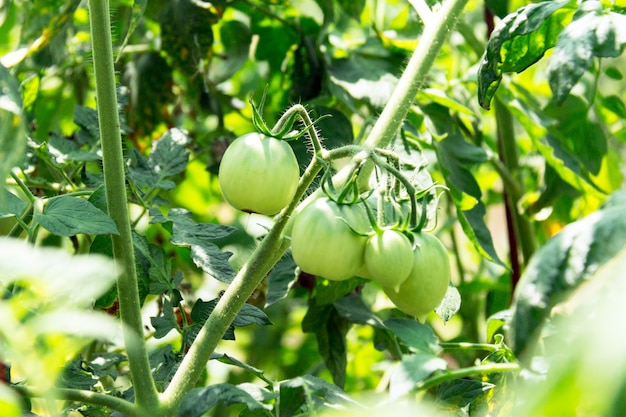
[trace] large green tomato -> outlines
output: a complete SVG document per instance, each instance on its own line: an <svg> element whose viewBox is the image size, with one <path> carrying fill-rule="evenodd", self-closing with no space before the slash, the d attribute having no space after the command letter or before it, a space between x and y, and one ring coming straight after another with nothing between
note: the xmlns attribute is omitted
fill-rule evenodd
<svg viewBox="0 0 626 417"><path fill-rule="evenodd" d="M294 152L287 142L255 132L241 136L231 143L224 154L220 164L219 173L219 181L222 193L226 201L233 207L246 212L268 215L276 214L290 202L294 196L299 182L299 167Z"/></svg>
<svg viewBox="0 0 626 417"><path fill-rule="evenodd" d="M365 248L365 264L372 280L377 282L383 286L397 289L408 277L413 268L414 260L412 245L410 241L405 235L398 231L389 229L376 234L370 237Z"/></svg>
<svg viewBox="0 0 626 417"><path fill-rule="evenodd" d="M292 253L295 263L305 272L332 280L341 281L356 275L364 263L364 251L367 238L354 231L364 233L370 228L366 213L362 205L340 205L324 197L312 202L299 212L296 216L291 234L291 245Z"/></svg>
<svg viewBox="0 0 626 417"><path fill-rule="evenodd" d="M421 319L439 305L446 293L451 277L451 270L447 250L438 238L426 233L415 234L415 242L416 246L413 252L413 267L407 279L396 289L389 287L383 287L384 291L397 308L405 313Z"/></svg>

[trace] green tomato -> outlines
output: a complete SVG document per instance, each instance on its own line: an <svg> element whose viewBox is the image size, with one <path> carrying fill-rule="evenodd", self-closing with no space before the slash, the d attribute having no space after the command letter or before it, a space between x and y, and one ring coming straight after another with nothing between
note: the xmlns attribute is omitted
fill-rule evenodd
<svg viewBox="0 0 626 417"><path fill-rule="evenodd" d="M305 272L332 280L339 281L348 279L357 274L364 264L364 252L367 236L363 236L355 231L366 232L369 226L366 212L361 205L339 205L325 197L312 202L299 212L295 218L291 236L291 245L292 253L295 263Z"/></svg>
<svg viewBox="0 0 626 417"><path fill-rule="evenodd" d="M272 215L277 213L293 199L299 182L299 167L294 152L287 142L255 132L241 136L231 143L224 154L220 164L219 173L219 181L222 193L226 201L235 208L246 212Z"/></svg>
<svg viewBox="0 0 626 417"><path fill-rule="evenodd" d="M412 245L409 239L402 233L396 230L389 229L371 236L368 241L365 248L365 264L372 280L377 282L383 286L397 289L408 277L413 268L414 260Z"/></svg>
<svg viewBox="0 0 626 417"><path fill-rule="evenodd" d="M415 234L415 248L413 252L413 267L407 279L397 289L383 286L384 291L397 308L405 313L421 319L439 305L446 293L451 277L451 270L447 250L437 237L425 233Z"/></svg>

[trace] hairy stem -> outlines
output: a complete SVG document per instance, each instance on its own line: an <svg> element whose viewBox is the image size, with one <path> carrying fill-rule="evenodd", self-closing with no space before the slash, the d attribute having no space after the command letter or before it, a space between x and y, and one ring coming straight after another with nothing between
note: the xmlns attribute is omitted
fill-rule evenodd
<svg viewBox="0 0 626 417"><path fill-rule="evenodd" d="M157 406L158 395L151 372L146 348L143 337L143 327L137 278L126 191L125 171L116 94L108 0L89 0L90 19L96 92L106 194L108 213L116 225L120 235L112 235L113 252L114 257L123 268L123 272L118 279L117 284L121 319L124 324L124 334L136 401L138 405L148 410Z"/></svg>
<svg viewBox="0 0 626 417"><path fill-rule="evenodd" d="M62 388L59 388L54 391L58 399L101 406L114 410L128 417L139 417L138 411L135 405L121 398L96 392L83 390ZM38 398L42 396L40 392L33 388L22 385L12 385L11 387L21 395L26 398Z"/></svg>

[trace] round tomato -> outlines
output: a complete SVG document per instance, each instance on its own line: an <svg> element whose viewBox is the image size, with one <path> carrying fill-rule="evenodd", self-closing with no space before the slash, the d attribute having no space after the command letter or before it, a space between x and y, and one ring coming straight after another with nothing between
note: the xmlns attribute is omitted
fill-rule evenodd
<svg viewBox="0 0 626 417"><path fill-rule="evenodd" d="M409 239L402 233L396 230L387 229L381 233L377 233L369 238L365 248L365 264L372 280L377 282L384 286L396 289L407 279L413 267L414 259L412 245Z"/></svg>
<svg viewBox="0 0 626 417"><path fill-rule="evenodd" d="M407 279L396 289L387 286L383 287L384 291L397 308L405 313L421 319L439 305L446 293L451 277L451 270L447 250L437 237L424 233L417 233L415 237L415 248L413 252L413 267Z"/></svg>
<svg viewBox="0 0 626 417"><path fill-rule="evenodd" d="M246 212L268 215L276 214L290 202L294 196L299 182L299 167L294 152L287 142L255 132L241 136L231 143L224 153L219 169L219 181L222 193L226 201L233 207Z"/></svg>
<svg viewBox="0 0 626 417"><path fill-rule="evenodd" d="M291 235L291 245L292 253L295 263L305 272L332 280L338 281L347 279L357 274L364 264L364 252L367 236L362 236L355 231L366 232L369 226L366 212L361 205L340 205L326 198L326 196L312 202L299 212L295 218Z"/></svg>

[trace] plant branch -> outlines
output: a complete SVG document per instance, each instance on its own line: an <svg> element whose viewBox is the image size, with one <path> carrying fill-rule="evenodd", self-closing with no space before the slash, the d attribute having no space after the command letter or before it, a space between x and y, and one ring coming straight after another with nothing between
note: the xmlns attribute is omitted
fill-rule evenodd
<svg viewBox="0 0 626 417"><path fill-rule="evenodd" d="M487 364L453 370L441 373L417 383L414 389L418 391L425 390L442 383L456 379L482 375L507 372L517 372L520 370L520 366L515 363L490 363Z"/></svg>
<svg viewBox="0 0 626 417"><path fill-rule="evenodd" d="M98 114L102 148L104 177L108 212L116 225L120 235L112 235L114 258L122 265L123 271L117 281L120 315L124 325L124 335L137 405L148 410L158 406L158 395L151 372L145 343L143 337L143 327L133 246L127 200L125 173L116 92L112 50L110 13L108 0L89 0L90 21Z"/></svg>
<svg viewBox="0 0 626 417"><path fill-rule="evenodd" d="M391 142L403 123L413 103L417 93L424 83L431 68L443 45L445 40L461 14L468 0L444 0L440 8L429 17L429 21L424 22L425 26L419 42L390 98L369 134L364 145L371 148L385 148ZM368 164L361 170L359 189L367 190L369 178L373 169L373 164Z"/></svg>
<svg viewBox="0 0 626 417"><path fill-rule="evenodd" d="M124 399L110 395L91 391L63 388L58 388L54 390L55 398L76 402L85 403L106 407L110 409L115 410L128 417L139 417L136 406ZM21 385L11 385L11 388L18 392L22 397L31 398L37 398L43 396L36 389Z"/></svg>

